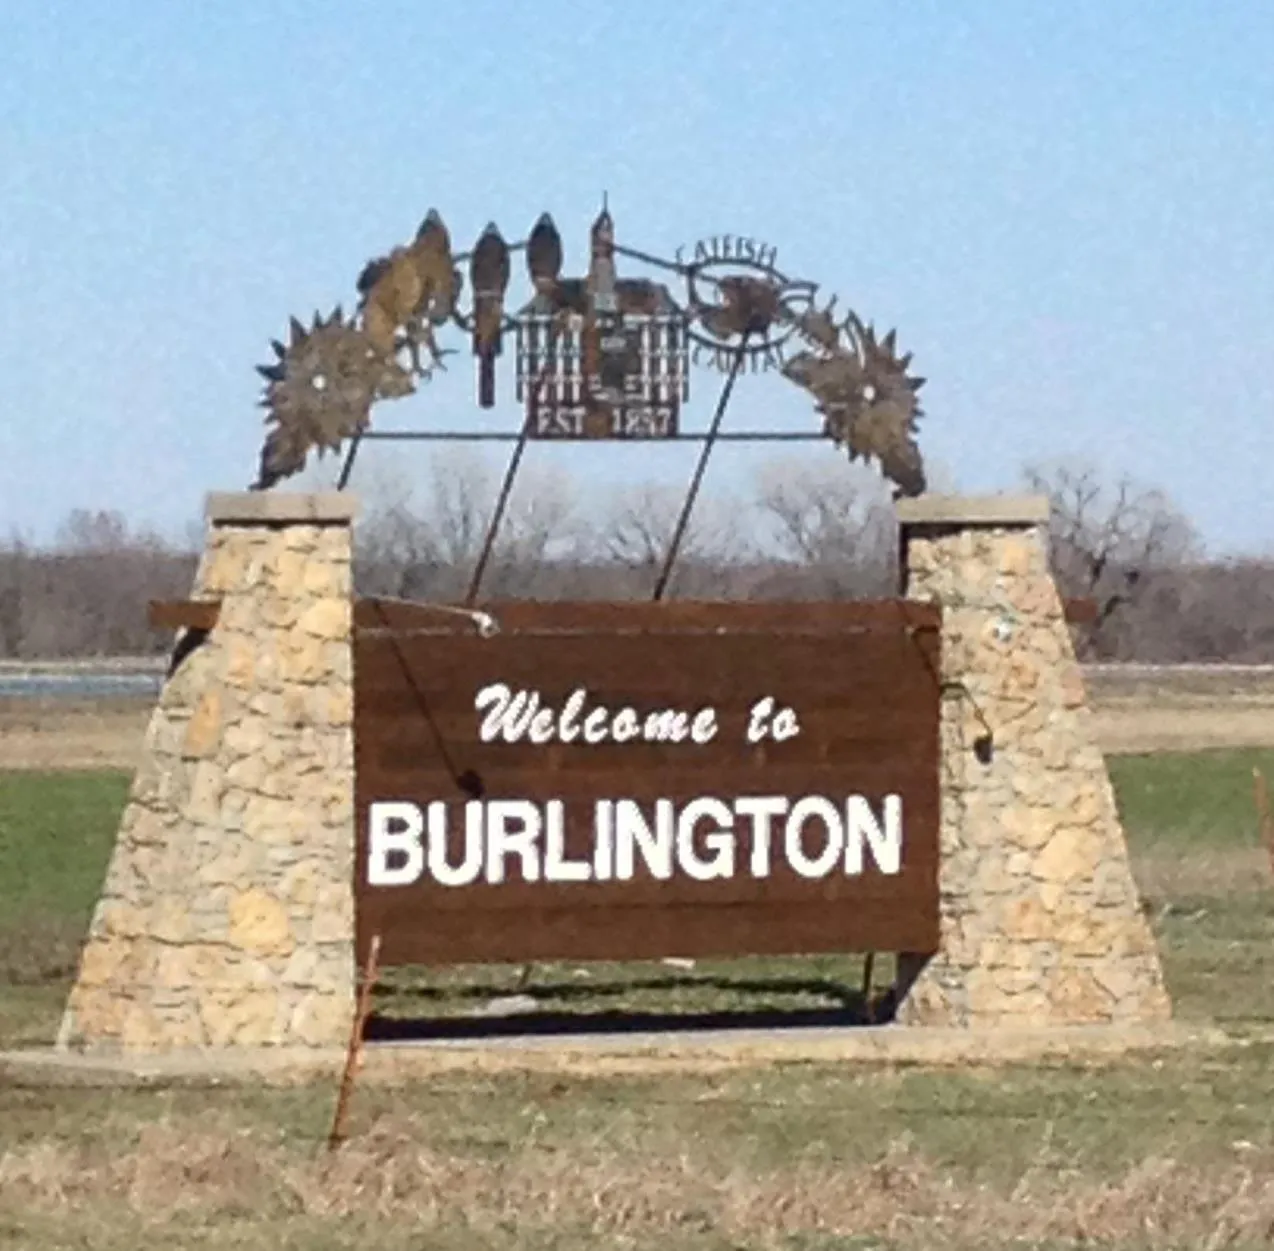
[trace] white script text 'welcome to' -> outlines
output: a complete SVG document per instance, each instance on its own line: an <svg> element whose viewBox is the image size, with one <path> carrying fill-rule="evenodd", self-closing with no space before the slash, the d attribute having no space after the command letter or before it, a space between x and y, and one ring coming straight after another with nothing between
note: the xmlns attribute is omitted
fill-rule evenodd
<svg viewBox="0 0 1274 1251"><path fill-rule="evenodd" d="M608 742L685 743L702 746L715 740L719 727L716 710L709 706L695 710L663 708L642 712L628 705L614 710L601 704L589 705L589 693L582 687L571 692L559 710L545 702L539 690L514 689L503 683L493 683L476 692L473 706L481 715L478 732L479 742L550 744L554 742L591 746ZM801 733L796 713L768 695L756 700L749 710L745 735L749 744L769 739L780 743Z"/></svg>

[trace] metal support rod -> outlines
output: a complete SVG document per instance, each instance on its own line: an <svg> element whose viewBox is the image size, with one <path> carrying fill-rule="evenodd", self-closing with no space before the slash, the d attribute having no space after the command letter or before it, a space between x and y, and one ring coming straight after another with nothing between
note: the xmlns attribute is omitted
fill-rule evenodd
<svg viewBox="0 0 1274 1251"><path fill-rule="evenodd" d="M418 708L429 727L441 762L457 788L471 799L481 799L483 791L481 778L469 770L461 771L456 765L425 693L418 682L402 646L403 631L394 629L386 613L383 599L372 598L367 601L380 620L383 636L388 638L404 681L415 697Z"/></svg>
<svg viewBox="0 0 1274 1251"><path fill-rule="evenodd" d="M347 1047L346 1059L327 1145L329 1153L335 1150L344 1142L346 1120L354 1083L362 1059L364 1030L370 1011L372 994L376 983L381 937L377 932L372 937L356 998L356 1006Z"/></svg>
<svg viewBox="0 0 1274 1251"><path fill-rule="evenodd" d="M532 427L532 416L537 411L548 376L550 365L546 363L533 384L532 401L528 408L517 443L507 469L478 561L474 569L464 603L467 608L475 604L495 542L528 441Z"/></svg>
<svg viewBox="0 0 1274 1251"><path fill-rule="evenodd" d="M337 484L337 491L346 489L359 448L364 435L361 431L354 435L340 473Z"/></svg>
<svg viewBox="0 0 1274 1251"><path fill-rule="evenodd" d="M744 361L749 334L745 332L736 350L730 371L723 386L707 435L666 555L665 562L655 586L652 598L658 603L663 597L700 488L708 459L714 447L733 387Z"/></svg>
<svg viewBox="0 0 1274 1251"><path fill-rule="evenodd" d="M514 481L527 445L531 421L529 413L523 429L507 467L492 517L488 526L482 549L474 569L464 603L468 607L472 607L476 601L513 486Z"/></svg>

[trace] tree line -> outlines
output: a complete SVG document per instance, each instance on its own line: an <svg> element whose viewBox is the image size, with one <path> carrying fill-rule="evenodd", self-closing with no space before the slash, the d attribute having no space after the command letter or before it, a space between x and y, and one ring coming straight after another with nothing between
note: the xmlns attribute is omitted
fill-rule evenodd
<svg viewBox="0 0 1274 1251"><path fill-rule="evenodd" d="M1164 492L1084 466L1059 463L1026 469L1021 486L1051 499L1051 564L1063 595L1096 598L1099 619L1076 631L1076 645L1087 661L1274 663L1274 560L1208 558L1190 521ZM851 599L893 596L899 584L895 517L885 485L870 471L838 461L815 463L774 463L739 494L699 500L684 534L667 593L680 598L755 600ZM16 535L0 545L0 658L28 659L161 654L171 640L146 624L147 601L188 596L198 559L198 536L180 543L132 526L120 513L79 509L69 515L52 543L37 546ZM674 534L684 495L681 485L640 483L591 496L565 473L522 474L484 571L481 598L650 599ZM499 488L498 476L474 456L437 457L419 484L384 476L359 486L363 510L355 531L355 592L448 602L463 598L478 560Z"/></svg>

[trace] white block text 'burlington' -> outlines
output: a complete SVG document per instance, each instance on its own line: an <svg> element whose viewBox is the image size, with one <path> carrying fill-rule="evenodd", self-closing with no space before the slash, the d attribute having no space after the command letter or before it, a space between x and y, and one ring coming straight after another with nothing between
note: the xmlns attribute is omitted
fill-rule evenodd
<svg viewBox="0 0 1274 1251"><path fill-rule="evenodd" d="M780 796L741 797L729 802L713 797L696 798L678 806L672 800L658 799L649 813L633 799L595 801L590 854L571 860L565 850L565 809L563 801L497 800L465 802L455 832L462 834L463 849L456 858L448 854L455 806L439 800L422 807L407 801L377 801L369 804L366 873L369 887L411 886L425 876L442 886L497 885L507 880L510 860L516 860L522 881L568 883L632 880L639 872L661 881L680 874L699 881L769 876L776 856L801 878L820 879L838 872L849 877L863 873L867 856L877 872L892 876L901 872L903 843L902 797L884 796L879 817L866 797L853 795L840 804L818 795L791 800Z"/></svg>

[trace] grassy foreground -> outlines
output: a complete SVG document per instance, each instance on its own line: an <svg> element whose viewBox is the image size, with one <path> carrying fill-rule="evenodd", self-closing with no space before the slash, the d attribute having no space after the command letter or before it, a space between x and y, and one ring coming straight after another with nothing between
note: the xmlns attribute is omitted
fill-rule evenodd
<svg viewBox="0 0 1274 1251"><path fill-rule="evenodd" d="M445 1076L393 1090L366 1086L357 1093L353 1141L330 1160L319 1149L332 1111L332 1090L27 1090L0 1086L0 1246L315 1248L637 1247L805 1249L983 1247L1256 1248L1274 1243L1274 888L1252 815L1251 766L1274 778L1274 751L1112 759L1111 770L1179 1017L1222 1021L1241 1042L1225 1051L1172 1053L1101 1065L938 1071L794 1064L702 1074ZM127 791L125 774L0 774L0 1046L49 1040ZM530 984L538 998L575 1011L837 1006L857 983L856 961L723 962L674 972L662 966L541 967ZM478 995L513 988L512 969L413 980L413 993L433 1013L467 1013Z"/></svg>

